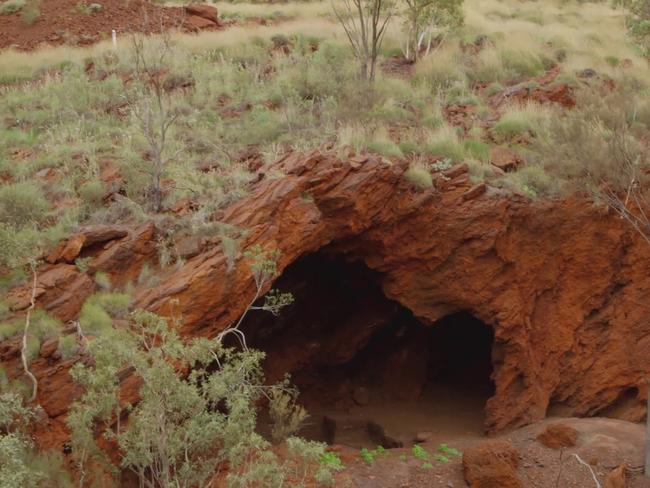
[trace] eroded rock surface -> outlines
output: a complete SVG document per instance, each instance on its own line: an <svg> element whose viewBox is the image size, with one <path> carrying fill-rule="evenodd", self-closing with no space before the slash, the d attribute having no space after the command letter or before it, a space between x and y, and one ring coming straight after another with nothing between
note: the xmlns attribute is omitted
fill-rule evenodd
<svg viewBox="0 0 650 488"><path fill-rule="evenodd" d="M637 421L645 415L643 403L650 366L650 301L650 249L618 217L581 200L535 202L488 188L469 199L463 197L471 186L465 169L457 175L434 175L435 188L417 190L402 177L405 168L372 157L338 158L335 154L316 152L307 155L293 154L276 163L272 171L285 175L277 179L261 175L248 196L218 214L219 220L242 230L238 254L226 257L216 236L194 249L182 267L161 271L158 286L135 286L135 306L183 319L180 332L186 336L214 336L239 316L254 295L253 276L241 252L255 244L280 251L279 272L300 257L327 246L330 250L361 261L380 275L384 295L408 308L422 323L431 324L451 313L466 310L494 329L493 363L496 392L487 405L487 429L497 432L544 418L549 411L580 416L606 413ZM144 261L153 257L155 232L152 225L131 230L127 236L91 246L89 271L106 270L117 283L134 282ZM63 262L45 267L39 278L38 304L66 320L74 317L90 289L89 277L71 264ZM39 398L54 423L59 422L75 393L66 366L51 358L38 358L33 368L43 385ZM341 346L353 349L366 332L351 325ZM62 247L61 261L86 252L73 238ZM295 356L305 361L323 352L306 346L297 337ZM20 374L14 355L1 355L13 376ZM25 289L11 292L23 307ZM295 365L288 359L287 370Z"/></svg>

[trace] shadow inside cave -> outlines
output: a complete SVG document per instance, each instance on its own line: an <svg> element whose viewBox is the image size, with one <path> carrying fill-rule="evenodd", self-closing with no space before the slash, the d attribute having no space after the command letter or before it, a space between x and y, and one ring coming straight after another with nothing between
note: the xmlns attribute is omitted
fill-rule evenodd
<svg viewBox="0 0 650 488"><path fill-rule="evenodd" d="M463 311L446 316L432 325L424 325L407 309L384 296L381 287L381 276L359 261L349 262L339 255L318 252L300 259L286 269L273 287L294 294L294 303L284 309L278 317L262 313L250 313L242 327L250 346L266 351L265 370L269 381L279 380L287 371L300 391L300 398L310 414L301 434L310 439L359 447L410 445L418 435L434 442L465 436L481 436L483 431L485 401L493 394L491 353L493 341L492 329L468 312ZM261 431L269 430L262 419Z"/></svg>

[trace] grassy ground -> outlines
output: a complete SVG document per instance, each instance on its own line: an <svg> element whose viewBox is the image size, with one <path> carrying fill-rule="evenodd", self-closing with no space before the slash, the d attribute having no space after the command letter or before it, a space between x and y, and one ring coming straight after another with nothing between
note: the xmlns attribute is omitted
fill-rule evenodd
<svg viewBox="0 0 650 488"><path fill-rule="evenodd" d="M445 38L412 68L392 70L388 64L370 93L357 83L355 63L327 2L273 4L217 3L220 12L239 18L274 16L281 20L270 25L248 24L196 35L172 33L173 50L165 60L166 103L178 116L168 136L164 174L165 206L192 197L199 210L171 228L213 228L208 217L213 210L244 195L251 176L250 155L266 165L288 151L310 149L328 141L382 154L388 160L407 160L413 168L408 174L420 187L432 185L428 172L462 162L469 164L473 178L534 197L555 195L578 170L563 171L551 162L572 152L566 147L561 154L550 150L559 136L558 120L574 125L566 130L580 131L578 125L601 117L611 96L582 96L574 118L563 119L564 109L553 104L495 105L494 99L508 87L538 87L537 78L554 69L561 74L545 83L569 84L579 92L591 93L613 82L622 101L615 106L634 129L628 135L642 147L650 120L646 94L650 83L649 66L626 37L622 14L601 3L537 2L467 0L465 27ZM2 225L0 232L6 251L2 259L5 265L15 264L38 249L46 249L80 223L147 219L152 212L150 146L127 98L128 80L133 66L130 38L123 37L115 50L109 42L87 47L53 47L26 53L9 50L0 53L0 177L5 181L0 191L0 212L28 216ZM528 163L517 173L500 174L488 161L491 147L504 145L521 154ZM399 57L402 40L399 22L394 20L383 48L381 62ZM447 108L461 106L470 114L460 121L449 119ZM18 210L12 196L22 192L31 195ZM116 184L124 198L103 200ZM579 73L586 69L595 70L597 77L578 80ZM573 166L585 163L575 151ZM149 48L154 50L160 39L152 38Z"/></svg>

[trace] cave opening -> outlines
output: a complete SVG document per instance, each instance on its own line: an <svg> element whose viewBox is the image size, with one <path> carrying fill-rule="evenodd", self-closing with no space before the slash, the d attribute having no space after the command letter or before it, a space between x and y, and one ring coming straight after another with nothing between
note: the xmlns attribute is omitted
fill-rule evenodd
<svg viewBox="0 0 650 488"><path fill-rule="evenodd" d="M264 368L269 381L279 380L288 372L300 392L300 398L310 414L301 435L311 439L357 447L371 447L382 445L386 448L411 445L418 437L441 443L451 437L483 435L485 401L494 394L491 353L493 342L493 329L467 311L454 312L431 325L424 325L406 308L385 296L381 287L381 276L358 261L348 261L342 256L321 251L302 258L288 267L276 281L274 288L294 294L294 302L277 317L260 313L249 314L242 327L250 346L266 351Z"/></svg>

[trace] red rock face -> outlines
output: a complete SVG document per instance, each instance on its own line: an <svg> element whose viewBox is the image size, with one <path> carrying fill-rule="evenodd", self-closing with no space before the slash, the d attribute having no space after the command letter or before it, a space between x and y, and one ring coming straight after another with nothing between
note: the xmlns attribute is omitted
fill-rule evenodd
<svg viewBox="0 0 650 488"><path fill-rule="evenodd" d="M582 416L604 413L634 420L644 417L645 380L650 372L650 278L650 249L619 218L582 200L534 202L487 188L470 198L463 198L470 186L466 178L441 177L445 185L425 190L414 189L402 176L404 169L375 158L342 161L333 155L316 152L306 156L294 154L277 163L275 169L287 175L281 178L261 178L246 198L230 206L218 218L245 231L239 251L256 244L282 252L278 265L280 272L297 259L325 247L363 261L378 274L384 295L408 308L422 322L429 325L454 312L467 311L494 329L493 378L497 390L486 406L486 428L494 432L540 420L549 412ZM135 288L136 306L183 319L181 329L183 336L214 336L241 314L254 295L253 276L240 251L231 267L217 240L192 253L183 266L162 272L159 286ZM130 236L104 244L91 262L91 268L111 270L114 276L136 277L141 263L153 253L153 227L133 231ZM55 419L64 413L74 394L66 368L51 359L38 359L34 369L39 378L53 386L41 388L40 402L55 403L45 410ZM78 282L73 265L57 264L69 270L70 277L52 281L58 289ZM43 289L38 304L47 308L56 297L53 289ZM365 331L348 329L346 345L364 342L354 339ZM306 347L296 337L296 355ZM68 317L80 303L66 309ZM8 369L18 375L19 368Z"/></svg>

